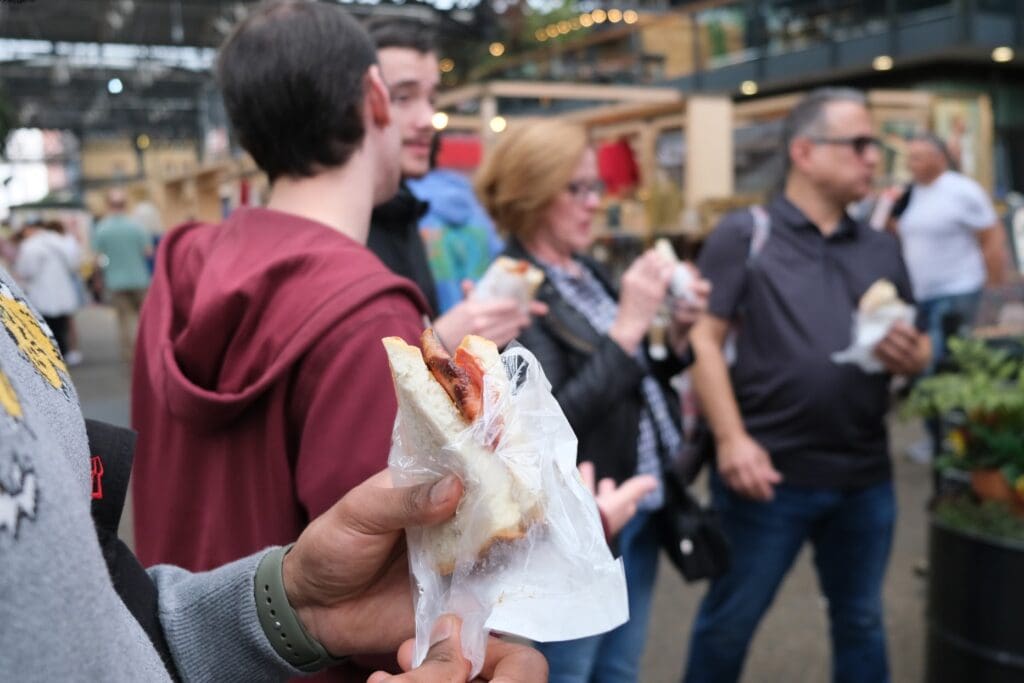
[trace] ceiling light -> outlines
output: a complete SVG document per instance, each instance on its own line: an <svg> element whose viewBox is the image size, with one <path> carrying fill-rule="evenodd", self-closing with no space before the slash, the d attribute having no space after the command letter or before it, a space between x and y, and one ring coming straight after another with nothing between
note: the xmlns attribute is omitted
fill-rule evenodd
<svg viewBox="0 0 1024 683"><path fill-rule="evenodd" d="M892 57L885 55L880 55L875 57L872 63L873 69L877 71L887 71L892 69L894 64Z"/></svg>
<svg viewBox="0 0 1024 683"><path fill-rule="evenodd" d="M137 136L136 140L136 144L137 148L141 150L145 150L149 148L151 142L150 137L144 133Z"/></svg>
<svg viewBox="0 0 1024 683"><path fill-rule="evenodd" d="M122 81L118 78L113 78L108 81L107 88L109 93L115 95L120 94L124 90Z"/></svg>
<svg viewBox="0 0 1024 683"><path fill-rule="evenodd" d="M1010 47L1006 46L1000 46L993 49L991 56L992 60L998 63L1006 63L1012 61L1015 56L1014 50Z"/></svg>
<svg viewBox="0 0 1024 683"><path fill-rule="evenodd" d="M504 131L507 127L507 122L505 118L501 116L495 116L490 120L489 125L490 129L495 133L500 133Z"/></svg>
<svg viewBox="0 0 1024 683"><path fill-rule="evenodd" d="M434 130L444 130L447 126L449 122L449 116L444 112L436 112L431 119Z"/></svg>
<svg viewBox="0 0 1024 683"><path fill-rule="evenodd" d="M489 53L494 57L499 57L503 55L505 51L505 46L500 42L492 42L489 47Z"/></svg>
<svg viewBox="0 0 1024 683"><path fill-rule="evenodd" d="M442 73L449 73L453 71L455 67L455 64L453 60L449 58L443 58L439 63L439 68Z"/></svg>
<svg viewBox="0 0 1024 683"><path fill-rule="evenodd" d="M757 83L751 80L746 80L741 83L740 88L741 93L745 95L750 96L757 94L759 89Z"/></svg>

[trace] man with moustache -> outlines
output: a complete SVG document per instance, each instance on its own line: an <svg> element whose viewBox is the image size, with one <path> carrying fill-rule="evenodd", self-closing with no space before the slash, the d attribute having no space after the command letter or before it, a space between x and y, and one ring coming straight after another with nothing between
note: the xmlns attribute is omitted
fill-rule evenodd
<svg viewBox="0 0 1024 683"><path fill-rule="evenodd" d="M491 339L502 347L514 338L529 322L529 317L513 299L478 301L467 298L439 317L438 294L417 224L428 206L416 198L404 181L410 178L420 178L429 172L435 98L440 83L438 58L432 28L413 18L384 16L372 19L367 24L367 30L376 45L381 72L391 97L392 114L401 134L401 170L403 180L396 195L374 209L367 246L394 272L414 281L430 305L433 328L445 345L452 350L466 334L477 334ZM535 304L531 312L542 313L543 307Z"/></svg>

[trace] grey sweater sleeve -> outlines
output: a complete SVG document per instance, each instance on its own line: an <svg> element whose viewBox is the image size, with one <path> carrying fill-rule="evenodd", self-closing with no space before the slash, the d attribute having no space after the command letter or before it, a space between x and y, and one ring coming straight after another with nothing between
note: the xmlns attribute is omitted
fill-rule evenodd
<svg viewBox="0 0 1024 683"><path fill-rule="evenodd" d="M192 573L177 567L158 565L147 570L157 586L159 598L159 617L178 671L184 681L220 681L224 680L273 681L303 675L275 653L259 623L255 605L254 584L256 569L266 550L208 572Z"/></svg>

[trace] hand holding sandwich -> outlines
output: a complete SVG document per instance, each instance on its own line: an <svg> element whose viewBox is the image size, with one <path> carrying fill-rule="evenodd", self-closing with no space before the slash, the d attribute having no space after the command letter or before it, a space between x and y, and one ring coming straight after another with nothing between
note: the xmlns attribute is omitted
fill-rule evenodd
<svg viewBox="0 0 1024 683"><path fill-rule="evenodd" d="M882 363L888 372L895 375L918 375L926 369L930 361L932 351L930 337L902 321L893 324L886 335L874 350L874 354Z"/></svg>
<svg viewBox="0 0 1024 683"><path fill-rule="evenodd" d="M336 656L393 651L414 633L413 604L404 537L405 527L435 524L453 517L463 492L460 480L452 474L431 484L393 489L389 473L385 470L355 488L307 527L284 559L282 574L288 599L307 631Z"/></svg>
<svg viewBox="0 0 1024 683"><path fill-rule="evenodd" d="M460 632L461 622L456 616L448 615L440 619L432 635L433 643L424 662L418 668L412 669L414 641L407 641L398 652L399 665L408 673L394 677L379 671L369 678L367 683L462 683L467 680L470 670L470 664L462 655ZM505 641L492 637L488 641L487 654L482 671L474 681L490 681L496 683L539 683L547 680L548 672L547 662L539 652L531 647Z"/></svg>
<svg viewBox="0 0 1024 683"><path fill-rule="evenodd" d="M458 344L466 335L475 335L491 339L500 349L518 336L522 329L529 325L531 316L543 315L547 313L547 307L541 302L531 301L527 310L524 311L519 302L511 297L479 299L471 296L474 286L472 282L464 281L463 288L465 299L433 322L433 327L445 344Z"/></svg>

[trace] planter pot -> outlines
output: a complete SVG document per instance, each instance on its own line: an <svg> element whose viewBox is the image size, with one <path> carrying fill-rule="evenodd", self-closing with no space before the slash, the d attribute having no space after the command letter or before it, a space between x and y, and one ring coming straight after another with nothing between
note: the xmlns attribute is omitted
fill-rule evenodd
<svg viewBox="0 0 1024 683"><path fill-rule="evenodd" d="M927 617L928 621L926 683L1019 683L1024 680L1024 630L1021 617L1024 604L1024 545L987 538L951 528L933 520L930 529Z"/></svg>
<svg viewBox="0 0 1024 683"><path fill-rule="evenodd" d="M1010 504L1015 513L1019 515L1024 515L1024 498L1013 489L1000 470L996 469L986 469L971 471L971 489L980 499L1004 502Z"/></svg>

